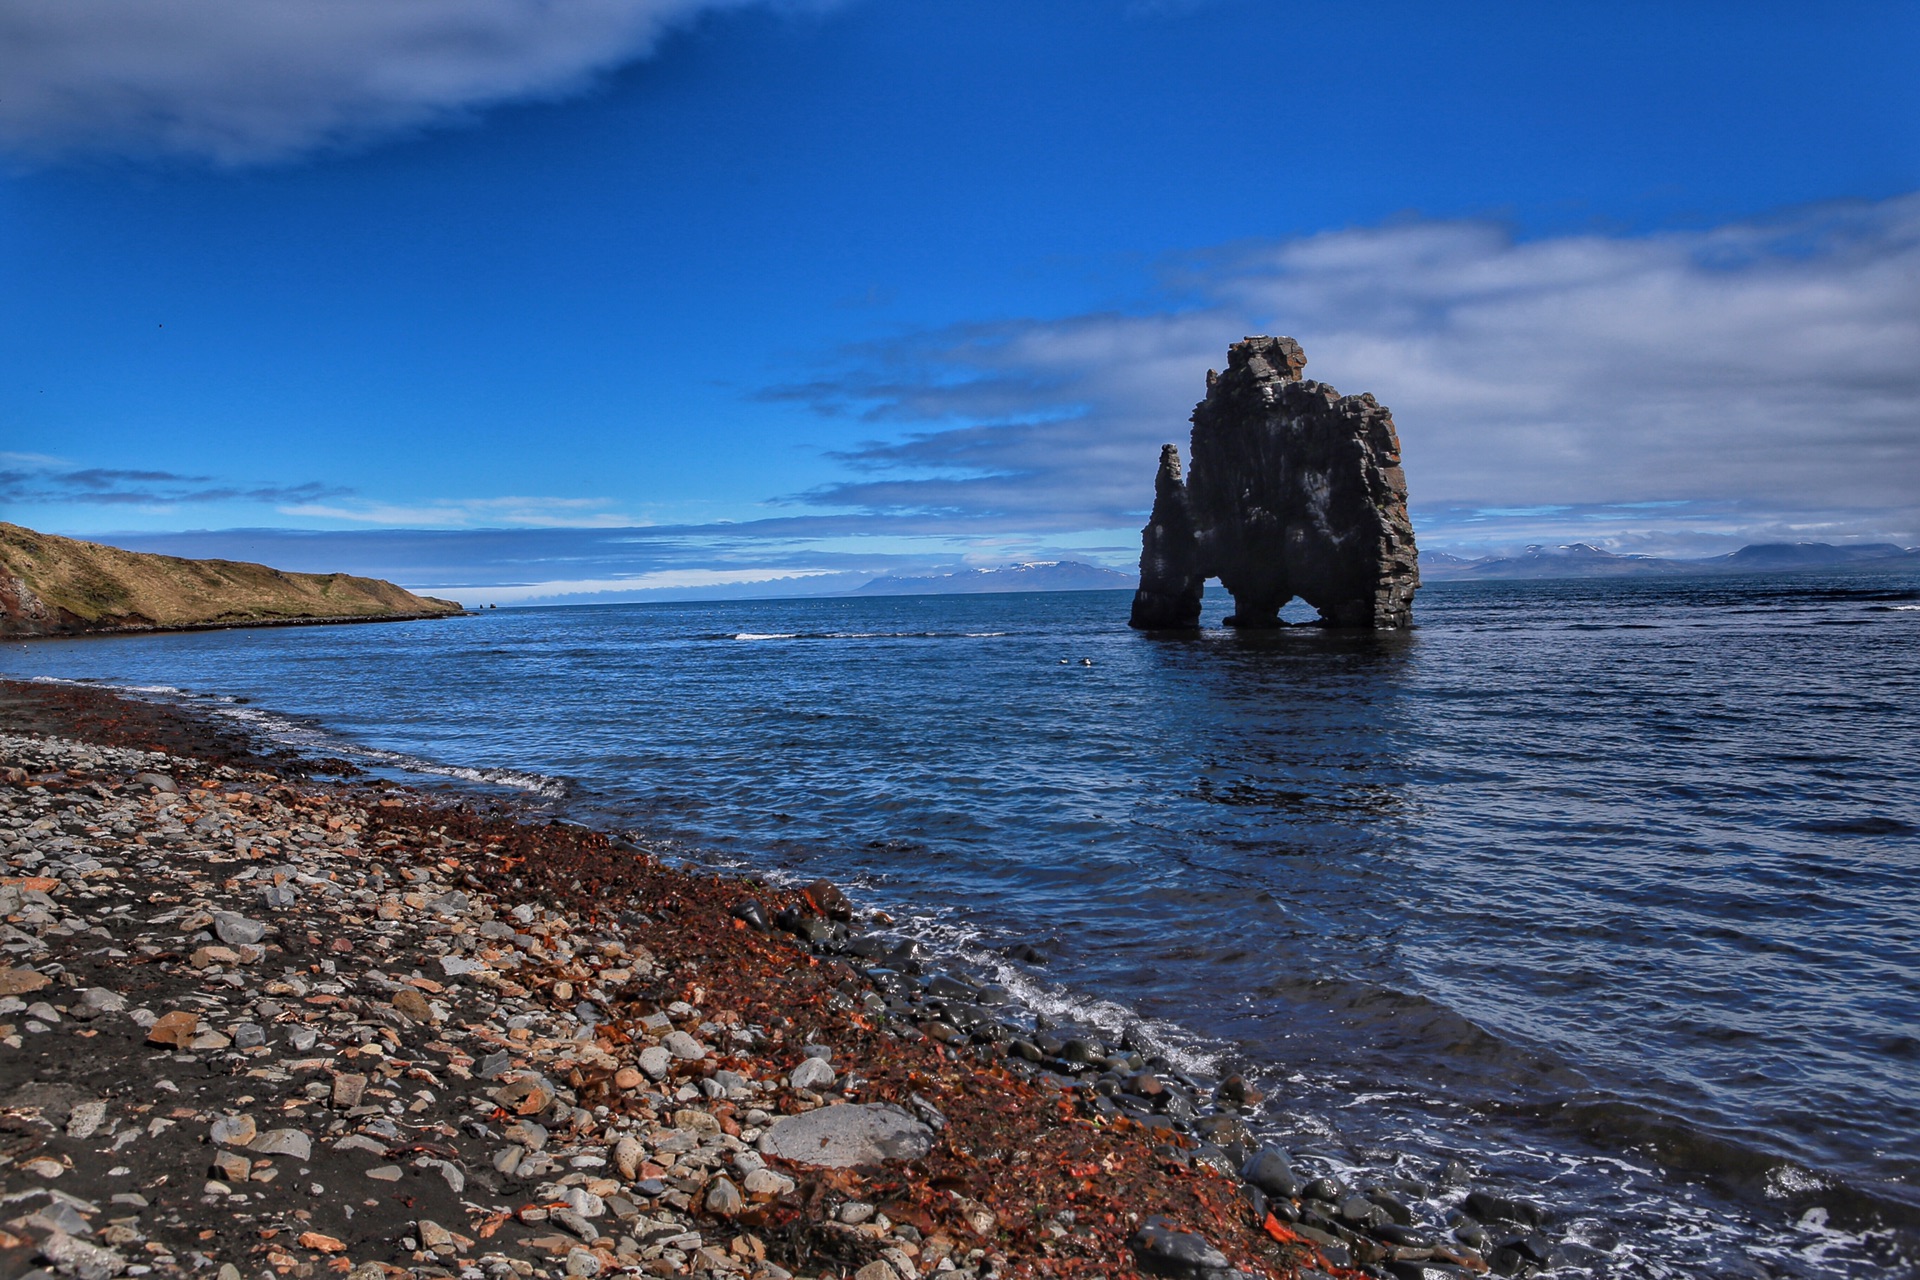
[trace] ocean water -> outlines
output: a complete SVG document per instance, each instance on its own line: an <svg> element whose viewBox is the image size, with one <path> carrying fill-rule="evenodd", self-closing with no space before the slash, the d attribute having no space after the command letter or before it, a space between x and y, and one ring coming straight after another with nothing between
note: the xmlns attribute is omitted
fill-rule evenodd
<svg viewBox="0 0 1920 1280"><path fill-rule="evenodd" d="M1548 1202L1586 1272L1625 1276L1891 1276L1912 1274L1920 1174L1920 578L1800 576L1695 580L1436 584L1421 592L1414 633L1373 637L1300 629L1171 640L1128 631L1126 593L848 599L510 610L433 623L105 638L0 646L0 675L96 680L197 701L282 736L393 768L519 790L576 818L621 827L671 856L785 877L830 876L961 962L1006 980L1032 1007L1114 1031L1136 1022L1194 1071L1248 1070L1269 1096L1260 1124L1314 1167L1420 1178L1456 1158L1484 1185ZM1036 948L1045 963L1007 959L1017 943Z"/></svg>

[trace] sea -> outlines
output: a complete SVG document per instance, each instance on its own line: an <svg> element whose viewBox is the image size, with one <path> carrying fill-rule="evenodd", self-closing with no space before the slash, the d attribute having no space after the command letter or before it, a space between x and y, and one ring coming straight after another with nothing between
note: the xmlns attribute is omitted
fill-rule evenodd
<svg viewBox="0 0 1920 1280"><path fill-rule="evenodd" d="M1573 1274L1624 1276L1911 1277L1920 1229L1920 576L1800 575L1432 584L1421 591L1412 632L1350 635L1307 626L1246 635L1219 627L1228 602L1209 597L1201 635L1168 638L1129 631L1127 592L836 598L510 609L433 622L113 637L0 645L0 675L101 682L203 707L279 739L416 781L509 793L571 819L616 828L668 859L791 881L827 876L953 964L1006 984L1030 1011L1116 1036L1128 1027L1196 1076L1242 1071L1267 1095L1256 1126L1309 1169L1429 1185L1448 1160L1472 1170L1473 1184L1547 1204Z"/></svg>

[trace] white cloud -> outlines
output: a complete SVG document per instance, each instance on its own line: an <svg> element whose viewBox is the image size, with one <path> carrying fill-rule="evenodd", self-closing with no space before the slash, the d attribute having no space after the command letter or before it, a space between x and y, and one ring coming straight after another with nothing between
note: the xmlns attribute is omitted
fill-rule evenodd
<svg viewBox="0 0 1920 1280"><path fill-rule="evenodd" d="M595 579L566 579L504 585L477 586L454 583L411 588L432 595L457 598L468 607L539 602L582 602L579 597L596 597L603 601L648 594L694 592L708 588L756 585L838 577L829 570L781 570L759 569L728 570L674 569Z"/></svg>
<svg viewBox="0 0 1920 1280"><path fill-rule="evenodd" d="M553 97L577 91L598 74L649 53L666 30L704 10L738 6L748 0L8 0L0 6L0 145L32 156L81 151L188 157L232 165L268 161L323 147L356 144L512 100Z"/></svg>
<svg viewBox="0 0 1920 1280"><path fill-rule="evenodd" d="M369 502L337 503L303 503L277 508L283 515L345 521L376 526L445 529L493 526L568 528L625 528L643 526L646 522L610 509L611 500L595 498L501 497L481 499L440 499L412 504Z"/></svg>
<svg viewBox="0 0 1920 1280"><path fill-rule="evenodd" d="M1105 527L1136 517L1149 499L1159 443L1187 440L1187 417L1228 343L1247 333L1285 333L1300 339L1311 360L1307 373L1349 392L1371 391L1396 411L1416 507L1685 502L1764 509L1767 524L1838 522L1872 511L1882 534L1920 541L1915 492L1920 449L1920 195L1823 208L1762 222L1635 237L1579 235L1520 241L1500 227L1474 222L1409 223L1251 246L1185 264L1175 284L1183 301L1161 310L1000 323L931 333L883 350L862 352L844 375L781 392L900 432L845 455L859 476L808 495L814 502L880 511L972 512L1027 527ZM1620 518L1657 526L1660 513L1641 509Z"/></svg>

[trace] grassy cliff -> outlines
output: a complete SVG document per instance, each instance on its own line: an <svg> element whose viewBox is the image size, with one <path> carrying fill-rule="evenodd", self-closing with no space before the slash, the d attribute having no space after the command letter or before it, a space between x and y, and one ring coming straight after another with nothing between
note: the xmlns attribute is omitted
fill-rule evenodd
<svg viewBox="0 0 1920 1280"><path fill-rule="evenodd" d="M455 614L462 610L454 602L418 596L386 581L342 574L288 573L258 564L220 560L195 560L136 552L37 532L0 521L0 636L64 635L112 631L262 625L299 622L385 620Z"/></svg>

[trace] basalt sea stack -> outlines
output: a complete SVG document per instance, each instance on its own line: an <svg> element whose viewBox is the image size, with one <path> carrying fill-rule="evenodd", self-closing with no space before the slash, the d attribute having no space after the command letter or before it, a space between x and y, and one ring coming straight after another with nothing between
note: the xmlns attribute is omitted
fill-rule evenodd
<svg viewBox="0 0 1920 1280"><path fill-rule="evenodd" d="M1193 410L1192 468L1183 482L1178 449L1168 444L1162 451L1153 510L1144 532L1140 580L1130 624L1142 629L1182 629L1197 626L1203 582L1216 576L1233 596L1236 608L1227 625L1254 628L1279 626L1278 611L1296 595L1317 608L1322 622L1337 627L1391 629L1409 626L1419 576L1399 443L1390 412L1370 395L1344 396L1325 384L1300 378L1307 357L1291 337L1251 337L1230 346L1225 373L1208 372L1206 397Z"/></svg>

